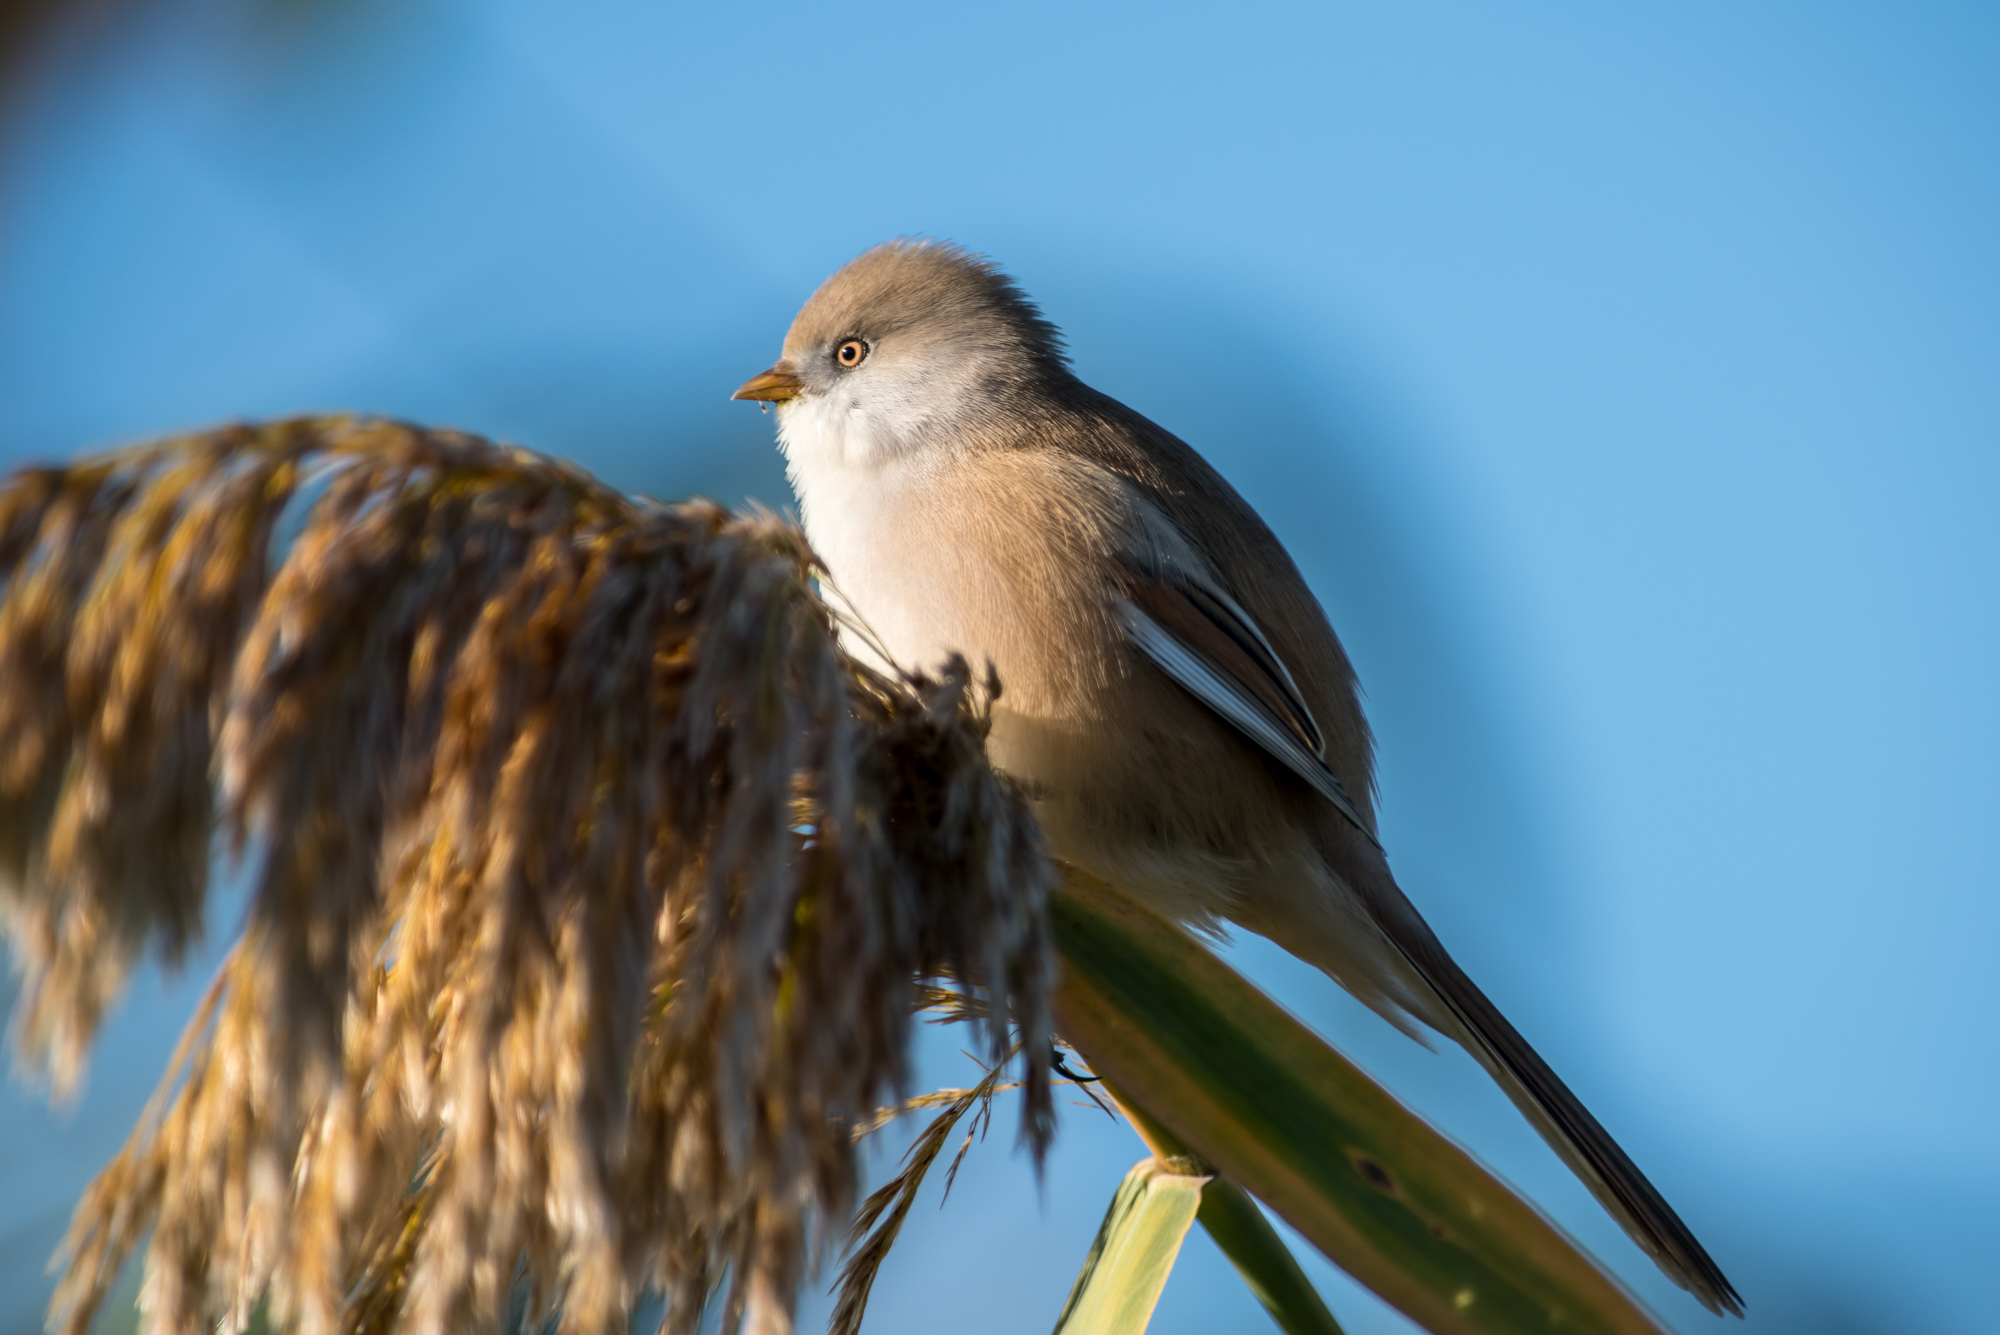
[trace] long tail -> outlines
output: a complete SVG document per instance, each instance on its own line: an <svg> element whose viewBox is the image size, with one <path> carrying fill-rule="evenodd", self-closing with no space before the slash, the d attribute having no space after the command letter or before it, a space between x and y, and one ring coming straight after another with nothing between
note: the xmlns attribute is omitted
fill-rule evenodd
<svg viewBox="0 0 2000 1335"><path fill-rule="evenodd" d="M1741 1297L1680 1217L1599 1122L1457 964L1384 868L1365 896L1384 935L1436 995L1462 1032L1451 1033L1491 1074L1552 1147L1661 1270L1715 1313L1743 1314Z"/></svg>

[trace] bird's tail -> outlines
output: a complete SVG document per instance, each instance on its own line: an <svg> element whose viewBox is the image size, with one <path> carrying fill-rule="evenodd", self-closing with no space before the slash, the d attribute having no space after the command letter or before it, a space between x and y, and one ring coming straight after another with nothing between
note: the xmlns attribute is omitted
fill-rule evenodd
<svg viewBox="0 0 2000 1335"><path fill-rule="evenodd" d="M1465 1047L1485 1067L1546 1140L1661 1270L1715 1313L1743 1314L1740 1296L1684 1222L1618 1144L1455 961L1385 871L1365 899L1387 941L1442 1004L1444 1026L1427 1014L1423 1017Z"/></svg>

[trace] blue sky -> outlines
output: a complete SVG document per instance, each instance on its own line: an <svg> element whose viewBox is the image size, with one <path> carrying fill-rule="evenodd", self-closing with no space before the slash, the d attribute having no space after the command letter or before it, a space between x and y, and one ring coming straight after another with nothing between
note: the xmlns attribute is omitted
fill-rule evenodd
<svg viewBox="0 0 2000 1335"><path fill-rule="evenodd" d="M2000 20L1977 4L1385 5L706 5L533 0L365 0L265 10L234 0L153 0L89 40L71 33L25 99L0 152L0 459L43 458L230 417L347 406L454 424L568 456L633 489L788 501L766 419L725 395L770 360L797 303L851 253L893 235L942 235L999 258L1067 331L1079 372L1201 447L1259 507L1298 557L1360 666L1381 744L1385 837L1401 877L1451 946L1674 1199L1745 1293L1757 1331L1961 1332L1988 1325L2000 1171L2000 857L1993 834L2000 801L2000 137ZM978 1153L935 1227L917 1228L880 1287L871 1330L1016 1330L1049 1324L1135 1140L1075 1114L1042 1188L998 1141ZM108 1040L83 1103L59 1114L16 1085L0 1107L0 1313L0 1331L29 1331L60 1212L134 1115L195 986L144 979ZM1687 1332L1711 1320L1657 1278L1466 1059L1411 1046L1275 949L1245 941L1238 962L1534 1197ZM1156 1331L1264 1320L1199 1239L1171 1282ZM1409 1327L1322 1269L1338 1314L1358 1333Z"/></svg>

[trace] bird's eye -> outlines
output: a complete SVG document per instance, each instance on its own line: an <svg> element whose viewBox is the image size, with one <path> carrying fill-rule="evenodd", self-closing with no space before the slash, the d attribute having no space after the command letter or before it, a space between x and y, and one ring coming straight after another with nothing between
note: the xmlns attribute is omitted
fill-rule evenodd
<svg viewBox="0 0 2000 1335"><path fill-rule="evenodd" d="M857 338L843 341L835 350L835 358L843 368L852 368L859 365L867 356L869 349L865 342Z"/></svg>

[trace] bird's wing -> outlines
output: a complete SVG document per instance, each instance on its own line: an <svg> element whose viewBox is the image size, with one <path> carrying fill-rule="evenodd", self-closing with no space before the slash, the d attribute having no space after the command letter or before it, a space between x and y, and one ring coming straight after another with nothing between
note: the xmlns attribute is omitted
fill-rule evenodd
<svg viewBox="0 0 2000 1335"><path fill-rule="evenodd" d="M1668 1274L1713 1311L1741 1313L1741 1300L1722 1272L1664 1198L1562 1081L1455 962L1385 869L1356 866L1351 878L1385 937L1450 1013L1436 1019L1482 1063L1605 1207ZM1322 735L1283 661L1246 611L1210 581L1177 571L1130 573L1117 606L1131 642L1165 673L1320 792L1379 849L1379 844L1326 762Z"/></svg>
<svg viewBox="0 0 2000 1335"><path fill-rule="evenodd" d="M1179 571L1134 573L1125 581L1117 608L1130 641L1156 666L1326 797L1372 843L1376 837L1326 761L1324 738L1287 667L1248 613L1233 599L1210 582Z"/></svg>

